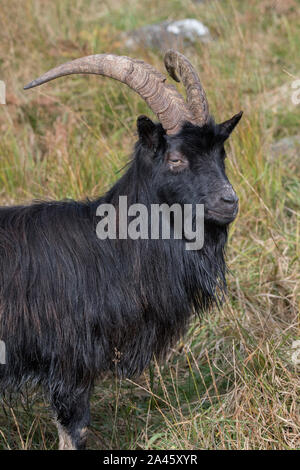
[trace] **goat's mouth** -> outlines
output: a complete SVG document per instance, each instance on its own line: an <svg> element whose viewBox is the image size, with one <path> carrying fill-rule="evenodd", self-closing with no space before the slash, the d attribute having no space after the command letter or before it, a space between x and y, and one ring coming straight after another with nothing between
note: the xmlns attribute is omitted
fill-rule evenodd
<svg viewBox="0 0 300 470"><path fill-rule="evenodd" d="M238 206L237 204L234 208L225 210L219 209L213 209L207 208L205 211L205 219L212 222L216 223L220 225L225 225L230 223L233 222L237 215L238 211Z"/></svg>

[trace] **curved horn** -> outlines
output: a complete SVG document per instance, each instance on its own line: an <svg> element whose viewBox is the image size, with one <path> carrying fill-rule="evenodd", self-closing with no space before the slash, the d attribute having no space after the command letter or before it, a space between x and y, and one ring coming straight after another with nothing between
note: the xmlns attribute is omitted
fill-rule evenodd
<svg viewBox="0 0 300 470"><path fill-rule="evenodd" d="M72 74L96 74L110 77L126 84L140 95L146 102L152 111L156 114L164 129L169 135L178 133L184 121L194 122L195 120L184 99L173 85L169 85L165 83L166 77L157 71L151 66L142 61L123 56L118 56L111 54L98 54L77 59L54 68L47 72L39 78L26 85L23 89L28 89L42 84L59 77Z"/></svg>
<svg viewBox="0 0 300 470"><path fill-rule="evenodd" d="M178 52L173 50L168 50L165 55L164 60L165 66L169 74L175 81L180 82L180 80L177 75L178 73L185 87L187 95L187 101L189 109L192 113L197 125L203 125L208 121L209 115L209 109L206 95L196 71L192 65L186 57Z"/></svg>

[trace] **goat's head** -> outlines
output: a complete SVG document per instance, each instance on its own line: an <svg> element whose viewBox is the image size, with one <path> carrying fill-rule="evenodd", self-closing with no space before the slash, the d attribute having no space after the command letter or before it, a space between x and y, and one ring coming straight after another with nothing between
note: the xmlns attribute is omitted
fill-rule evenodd
<svg viewBox="0 0 300 470"><path fill-rule="evenodd" d="M205 204L205 220L224 226L233 221L238 211L238 199L225 173L225 156L224 143L240 120L242 113L237 114L227 121L217 125L210 116L206 96L196 71L188 60L180 53L170 50L165 54L165 66L170 76L177 81L182 80L187 93L187 103L173 85L166 84L166 77L151 66L141 61L127 57L103 54L84 57L56 67L27 85L25 89L31 88L65 75L76 74L97 74L107 76L125 83L142 97L157 116L161 124L155 124L145 116L139 116L137 124L140 144L146 151L142 153L151 169L153 185L161 202L185 204Z"/></svg>
<svg viewBox="0 0 300 470"><path fill-rule="evenodd" d="M151 168L153 178L151 183L156 190L159 202L171 204L177 203L182 204L204 204L206 220L219 225L226 225L234 220L238 211L238 198L225 173L225 156L224 143L240 119L242 114L240 113L223 123L216 126L212 119L201 127L190 123L184 123L180 132L175 135L166 135L161 126L154 123L145 116L141 116L138 120L139 143L146 149L139 154Z"/></svg>

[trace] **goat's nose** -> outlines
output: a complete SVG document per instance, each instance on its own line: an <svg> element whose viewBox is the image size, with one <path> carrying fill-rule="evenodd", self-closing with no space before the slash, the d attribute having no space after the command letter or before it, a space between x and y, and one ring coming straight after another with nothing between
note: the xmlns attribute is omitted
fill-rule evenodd
<svg viewBox="0 0 300 470"><path fill-rule="evenodd" d="M237 204L239 199L238 198L235 192L232 188L228 187L226 189L221 196L221 200L229 204Z"/></svg>
<svg viewBox="0 0 300 470"><path fill-rule="evenodd" d="M221 197L221 200L227 203L232 204L236 204L238 201L239 200L236 194L231 194L233 195L226 195Z"/></svg>

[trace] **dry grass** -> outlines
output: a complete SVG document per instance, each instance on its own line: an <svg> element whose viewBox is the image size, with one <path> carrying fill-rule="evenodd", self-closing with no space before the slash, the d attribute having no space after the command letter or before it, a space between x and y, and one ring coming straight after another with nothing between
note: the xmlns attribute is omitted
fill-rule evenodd
<svg viewBox="0 0 300 470"><path fill-rule="evenodd" d="M188 335L163 366L155 365L136 383L107 380L97 386L92 403L93 422L89 443L91 448L204 449L300 449L299 368L291 361L293 341L299 339L299 239L299 159L284 154L271 158L271 144L281 137L299 133L299 107L292 105L289 94L292 80L299 77L299 1L214 1L201 4L179 0L161 3L155 0L140 2L81 0L25 1L1 2L0 25L0 78L7 83L7 106L0 106L0 200L2 204L23 202L35 198L90 197L103 193L118 176L117 172L128 159L135 137L135 118L142 113L149 113L144 103L124 86L98 77L74 77L56 81L38 90L23 93L22 86L54 65L82 55L103 52L130 54L124 47L119 35L122 31L167 18L195 17L204 21L211 30L214 39L210 44L184 48L185 53L198 68L207 91L213 114L219 122L244 108L245 114L228 147L228 173L240 198L240 215L231 229L227 260L233 273L229 277L229 299L223 309L203 318L201 324L193 324ZM10 409L6 405L0 417L0 449L51 449L57 446L55 429L50 420L50 414L38 394ZM160 52L141 49L134 54L163 70Z"/></svg>

